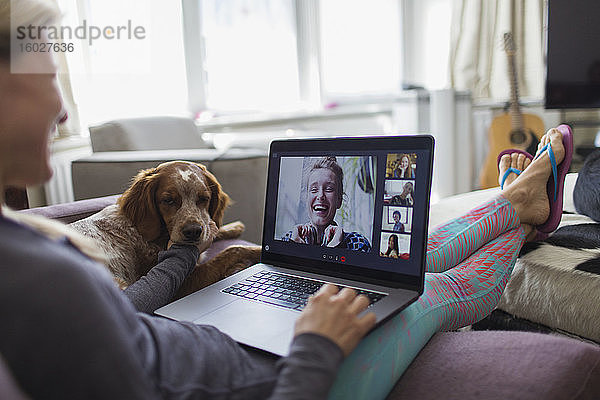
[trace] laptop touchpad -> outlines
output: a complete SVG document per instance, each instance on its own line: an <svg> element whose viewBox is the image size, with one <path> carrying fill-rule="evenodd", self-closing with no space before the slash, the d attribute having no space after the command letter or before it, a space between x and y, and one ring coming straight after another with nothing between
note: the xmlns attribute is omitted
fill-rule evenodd
<svg viewBox="0 0 600 400"><path fill-rule="evenodd" d="M287 355L293 335L294 322L300 316L298 312L255 302L242 300L230 303L194 321L197 324L212 325L232 337L236 341L280 355Z"/></svg>

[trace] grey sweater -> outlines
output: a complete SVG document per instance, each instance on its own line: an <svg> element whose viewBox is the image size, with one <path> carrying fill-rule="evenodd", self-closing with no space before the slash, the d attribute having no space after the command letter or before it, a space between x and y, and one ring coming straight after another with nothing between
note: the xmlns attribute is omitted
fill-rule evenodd
<svg viewBox="0 0 600 400"><path fill-rule="evenodd" d="M195 265L198 254L196 249L188 246L175 247L160 254L158 266L124 293L116 287L106 269L83 255L66 240L51 241L29 228L0 216L0 352L22 389L33 398L56 399L245 399L260 398L283 399L318 399L326 397L343 357L340 348L328 339L314 334L303 334L293 340L289 357L278 359L243 348L216 328L172 321L147 314L169 301L183 280Z"/></svg>

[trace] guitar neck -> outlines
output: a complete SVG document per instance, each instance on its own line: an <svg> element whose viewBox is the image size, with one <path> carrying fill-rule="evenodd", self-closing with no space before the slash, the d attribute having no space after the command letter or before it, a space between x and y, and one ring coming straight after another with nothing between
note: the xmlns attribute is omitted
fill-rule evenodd
<svg viewBox="0 0 600 400"><path fill-rule="evenodd" d="M510 102L509 113L511 117L511 124L513 130L522 130L524 125L523 121L523 117L519 102L519 97L517 77L514 54L508 52L508 66L510 78L511 88L511 98Z"/></svg>

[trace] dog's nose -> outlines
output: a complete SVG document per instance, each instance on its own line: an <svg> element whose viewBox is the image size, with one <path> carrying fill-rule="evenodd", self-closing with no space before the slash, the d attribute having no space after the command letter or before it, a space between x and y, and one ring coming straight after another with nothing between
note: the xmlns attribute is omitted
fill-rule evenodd
<svg viewBox="0 0 600 400"><path fill-rule="evenodd" d="M203 229L201 225L196 223L191 223L185 225L182 230L182 233L186 239L191 241L195 241L199 239L202 233Z"/></svg>

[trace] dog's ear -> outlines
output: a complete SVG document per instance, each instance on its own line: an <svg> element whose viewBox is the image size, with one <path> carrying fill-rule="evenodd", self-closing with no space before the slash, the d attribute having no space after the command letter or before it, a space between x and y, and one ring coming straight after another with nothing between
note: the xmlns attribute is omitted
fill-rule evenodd
<svg viewBox="0 0 600 400"><path fill-rule="evenodd" d="M151 241L159 237L161 232L162 222L155 200L155 196L159 180L159 173L158 168L152 168L150 169L142 170L134 177L130 186L117 201L121 211L132 223L145 240Z"/></svg>
<svg viewBox="0 0 600 400"><path fill-rule="evenodd" d="M223 191L221 186L213 174L208 171L205 166L201 164L197 164L203 171L205 175L211 195L211 199L209 205L209 213L212 219L219 228L222 224L223 216L226 209L231 203L230 197Z"/></svg>

